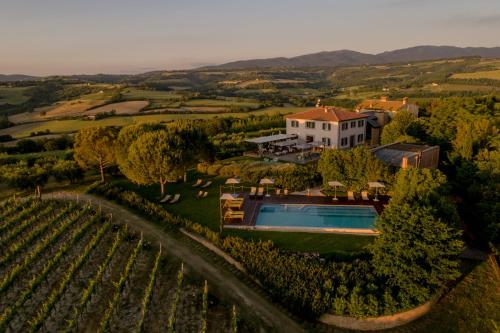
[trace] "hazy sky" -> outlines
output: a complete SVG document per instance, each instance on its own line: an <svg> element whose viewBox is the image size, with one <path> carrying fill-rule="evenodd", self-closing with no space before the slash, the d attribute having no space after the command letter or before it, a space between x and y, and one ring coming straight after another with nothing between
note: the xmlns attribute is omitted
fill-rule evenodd
<svg viewBox="0 0 500 333"><path fill-rule="evenodd" d="M133 73L159 69L193 68L197 66L258 57L291 56L321 51L348 49L372 53L418 45L495 46L500 46L500 0L245 0L78 0L0 0L0 73L55 74L88 73Z"/></svg>

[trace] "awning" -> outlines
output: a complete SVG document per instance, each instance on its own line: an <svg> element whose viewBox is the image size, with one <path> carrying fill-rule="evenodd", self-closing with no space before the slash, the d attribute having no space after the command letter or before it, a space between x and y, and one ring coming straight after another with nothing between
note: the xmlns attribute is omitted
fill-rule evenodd
<svg viewBox="0 0 500 333"><path fill-rule="evenodd" d="M298 142L298 140L289 140L285 141L277 142L273 145L283 147L296 145Z"/></svg>
<svg viewBox="0 0 500 333"><path fill-rule="evenodd" d="M342 182L336 181L330 181L329 180L328 185L332 187L339 186L346 186L341 183Z"/></svg>
<svg viewBox="0 0 500 333"><path fill-rule="evenodd" d="M262 144L274 142L287 140L292 139L296 139L298 135L294 134L278 134L276 135L266 136L245 140L247 142L257 144Z"/></svg>

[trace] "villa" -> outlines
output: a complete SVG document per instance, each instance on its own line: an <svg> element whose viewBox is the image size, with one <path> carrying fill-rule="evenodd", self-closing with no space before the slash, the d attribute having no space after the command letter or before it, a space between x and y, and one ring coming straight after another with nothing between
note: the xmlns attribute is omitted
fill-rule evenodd
<svg viewBox="0 0 500 333"><path fill-rule="evenodd" d="M401 100L388 100L386 96L379 99L369 99L364 101L356 106L355 111L360 114L367 115L366 141L369 146L377 146L380 142L380 137L384 126L387 125L398 112L406 111L412 114L416 117L418 117L419 109L417 105L409 102L407 96Z"/></svg>
<svg viewBox="0 0 500 333"><path fill-rule="evenodd" d="M348 149L365 143L366 123L366 119L368 115L356 113L343 109L335 107L317 107L314 109L285 116L286 124L286 131L287 135L293 135L297 136L298 140L307 144L318 145L322 146L323 148Z"/></svg>

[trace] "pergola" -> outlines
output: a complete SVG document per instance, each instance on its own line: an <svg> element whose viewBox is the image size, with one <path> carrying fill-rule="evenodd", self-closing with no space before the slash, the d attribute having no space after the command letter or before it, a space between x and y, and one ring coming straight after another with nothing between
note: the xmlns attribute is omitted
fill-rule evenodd
<svg viewBox="0 0 500 333"><path fill-rule="evenodd" d="M296 144L290 141L298 139L296 134L275 134L277 135L264 136L246 140L244 141L258 145L259 155L263 155L262 154L264 150L264 145L270 145L268 144L276 145L280 144L280 146L291 146Z"/></svg>

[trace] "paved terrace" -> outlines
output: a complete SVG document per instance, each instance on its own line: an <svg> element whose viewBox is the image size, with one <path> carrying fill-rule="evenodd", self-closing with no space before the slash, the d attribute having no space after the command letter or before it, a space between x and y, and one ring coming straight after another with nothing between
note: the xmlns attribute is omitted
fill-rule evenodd
<svg viewBox="0 0 500 333"><path fill-rule="evenodd" d="M244 203L242 210L246 213L243 222L237 221L225 222L224 225L233 226L245 226L249 227L254 226L261 206L264 204L306 204L329 205L360 205L373 206L379 215L384 211L384 205L388 205L389 197L380 195L378 197L379 201L372 201L372 194L369 201L365 201L358 198L359 194L357 194L355 201L348 201L346 197L338 197L338 201L333 201L331 196L315 196L297 195L289 194L288 196L271 194L271 197L250 198L247 193L237 192L239 198L244 198Z"/></svg>

